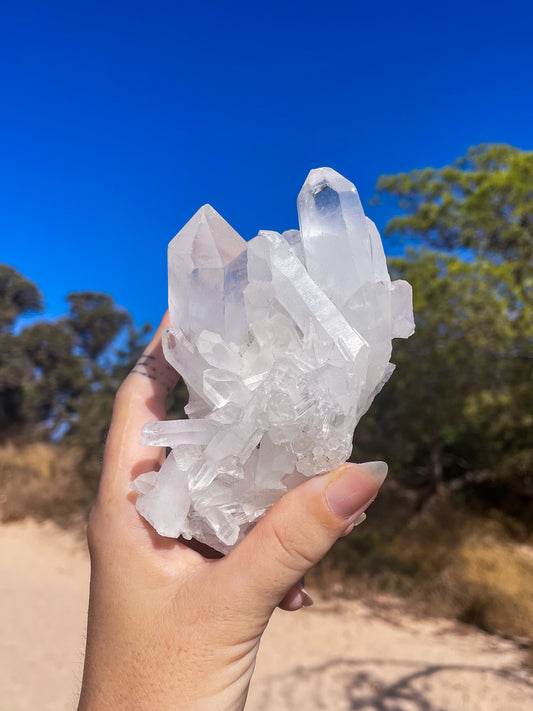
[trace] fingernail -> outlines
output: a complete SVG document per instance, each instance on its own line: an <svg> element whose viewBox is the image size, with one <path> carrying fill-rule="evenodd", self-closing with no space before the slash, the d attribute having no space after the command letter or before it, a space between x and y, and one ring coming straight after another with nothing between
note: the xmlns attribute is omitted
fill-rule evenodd
<svg viewBox="0 0 533 711"><path fill-rule="evenodd" d="M366 513L363 512L351 523L347 526L345 530L343 531L342 536L346 536L347 535L357 526L364 522L367 518Z"/></svg>
<svg viewBox="0 0 533 711"><path fill-rule="evenodd" d="M376 486L381 486L387 474L388 468L386 462L369 462L361 464L345 464L341 469L341 473L328 487L326 491L326 498L329 508L336 517L348 519L348 524L354 523L372 502L376 495Z"/></svg>
<svg viewBox="0 0 533 711"><path fill-rule="evenodd" d="M388 472L388 466L386 462L380 461L371 461L373 462L360 463L356 465L360 472L362 470L373 478L379 487L383 484Z"/></svg>
<svg viewBox="0 0 533 711"><path fill-rule="evenodd" d="M359 515L353 523L354 526L358 526L359 525L365 521L367 517L366 513L363 512L360 516Z"/></svg>
<svg viewBox="0 0 533 711"><path fill-rule="evenodd" d="M302 582L298 582L296 585L301 592L302 594L303 606L310 606L314 604L314 602L312 598L304 586Z"/></svg>

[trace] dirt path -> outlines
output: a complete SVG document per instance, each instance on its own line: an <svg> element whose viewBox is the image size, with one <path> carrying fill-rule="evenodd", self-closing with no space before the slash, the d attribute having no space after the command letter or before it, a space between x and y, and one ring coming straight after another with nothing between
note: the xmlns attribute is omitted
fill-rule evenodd
<svg viewBox="0 0 533 711"><path fill-rule="evenodd" d="M323 602L295 614L278 612L265 634L246 711L326 710L331 711L512 711L533 708L533 677L520 667L521 653L514 644L442 620L420 621L399 616L391 606L379 612L359 603ZM0 527L0 711L73 711L81 675L89 569L84 543L50 524L39 525L29 521Z"/></svg>

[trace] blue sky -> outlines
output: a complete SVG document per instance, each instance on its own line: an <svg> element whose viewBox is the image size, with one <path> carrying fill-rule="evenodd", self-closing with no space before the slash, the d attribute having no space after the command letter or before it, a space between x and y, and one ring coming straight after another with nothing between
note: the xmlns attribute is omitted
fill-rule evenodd
<svg viewBox="0 0 533 711"><path fill-rule="evenodd" d="M391 209L368 207L378 175L447 163L480 142L504 142L533 150L533 5L528 2L395 2L284 2L178 1L38 2L3 0L0 11L1 112L0 261L11 264L42 287L49 317L65 311L64 296L70 291L93 290L108 292L132 313L138 323L157 321L166 304L166 244L202 203L209 202L247 239L261 228L281 230L297 226L296 196L310 168L331 165L356 183L369 215L383 228Z"/></svg>

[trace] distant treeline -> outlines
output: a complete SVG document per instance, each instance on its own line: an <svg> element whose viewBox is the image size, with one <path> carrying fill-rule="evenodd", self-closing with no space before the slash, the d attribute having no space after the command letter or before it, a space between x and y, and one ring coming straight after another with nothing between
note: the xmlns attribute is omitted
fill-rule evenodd
<svg viewBox="0 0 533 711"><path fill-rule="evenodd" d="M387 225L387 235L403 235L416 247L388 263L394 277L407 279L413 286L416 333L410 340L395 342L393 356L397 369L356 431L354 460L383 458L388 461L402 496L408 495L415 511L423 511L442 496L457 496L463 504L479 509L496 507L523 521L533 518L530 504L533 482L533 154L503 144L472 147L465 156L442 169L424 169L379 179L375 200L394 200L399 214ZM147 329L136 330L131 316L106 294L87 292L68 294L69 313L56 321L38 321L21 329L16 327L19 317L43 311L43 299L38 287L10 266L0 264L0 442L57 439L80 446L86 454L82 475L95 487L115 390L140 353ZM171 406L179 414L187 394L181 386Z"/></svg>

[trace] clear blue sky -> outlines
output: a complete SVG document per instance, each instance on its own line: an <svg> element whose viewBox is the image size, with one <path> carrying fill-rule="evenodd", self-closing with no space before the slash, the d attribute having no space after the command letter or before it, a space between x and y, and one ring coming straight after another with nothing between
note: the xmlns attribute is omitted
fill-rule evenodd
<svg viewBox="0 0 533 711"><path fill-rule="evenodd" d="M166 244L202 203L209 202L246 238L252 238L260 228L282 230L297 226L296 195L310 168L329 164L355 182L366 205L379 175L450 162L474 143L503 141L525 149L533 149L533 5L529 2L418 2L306 2L286 0L265 3L195 0L78 2L3 0L0 12L1 99L0 260L14 266L42 287L51 317L65 311L64 296L72 290L98 290L108 292L138 320L156 322L166 303ZM386 209L367 208L381 229L390 213Z"/></svg>

